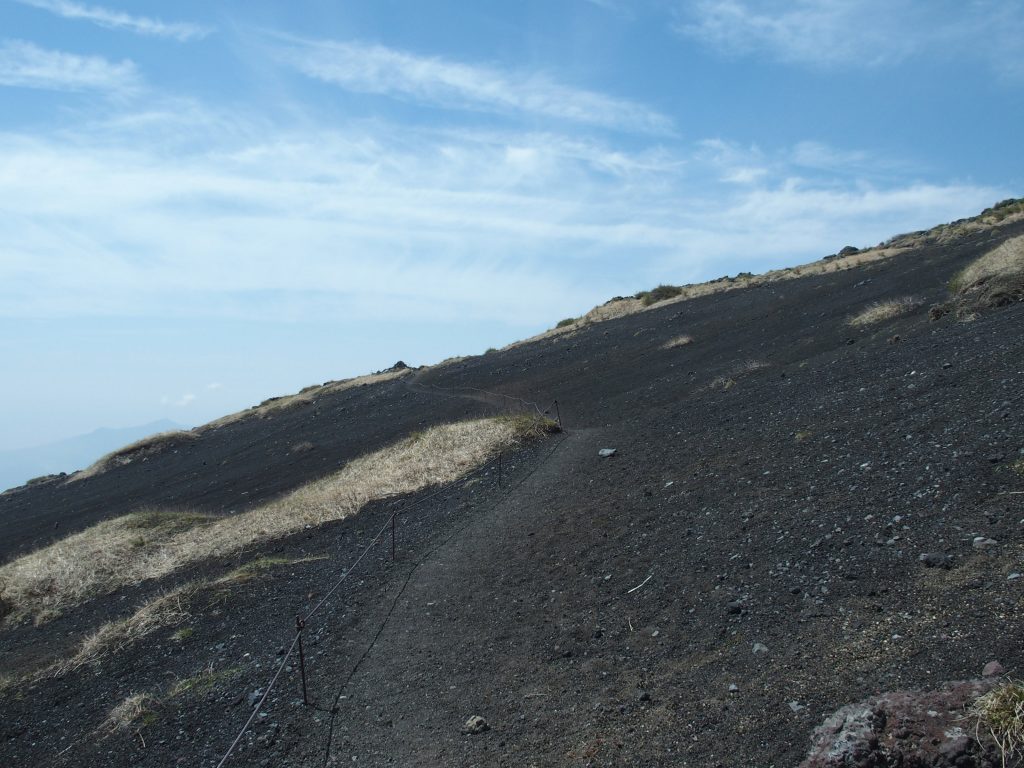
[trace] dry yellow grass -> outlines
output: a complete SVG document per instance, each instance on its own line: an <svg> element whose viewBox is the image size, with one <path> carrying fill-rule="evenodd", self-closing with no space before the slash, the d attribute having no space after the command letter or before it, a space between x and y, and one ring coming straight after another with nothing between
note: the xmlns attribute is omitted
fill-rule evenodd
<svg viewBox="0 0 1024 768"><path fill-rule="evenodd" d="M128 516L104 522L0 567L0 599L12 613L7 622L31 615L39 623L102 592L165 576L183 567L210 558L228 555L244 548L351 515L372 500L418 491L426 487L452 482L527 435L531 419L499 418L477 420L439 426L351 462L339 471L307 485L278 500L244 513L223 518L150 512Z"/></svg>
<svg viewBox="0 0 1024 768"><path fill-rule="evenodd" d="M114 707L99 727L99 731L108 734L112 734L130 729L154 716L155 710L160 705L156 698L148 694L136 694L126 698Z"/></svg>
<svg viewBox="0 0 1024 768"><path fill-rule="evenodd" d="M769 362L750 359L738 363L731 368L728 373L719 376L712 380L708 386L710 389L715 390L727 391L737 384L737 378L770 366Z"/></svg>
<svg viewBox="0 0 1024 768"><path fill-rule="evenodd" d="M241 671L238 667L234 667L218 670L214 669L214 663L210 662L206 667L196 674L190 677L177 679L171 686L167 694L171 699L183 696L197 696L205 694L220 683L236 677Z"/></svg>
<svg viewBox="0 0 1024 768"><path fill-rule="evenodd" d="M205 584L190 583L149 601L130 617L105 624L84 639L72 655L56 662L44 671L45 676L59 677L87 665L100 662L103 658L130 646L158 629L175 625L190 618L190 601Z"/></svg>
<svg viewBox="0 0 1024 768"><path fill-rule="evenodd" d="M410 373L413 369L404 368L393 370L308 387L295 394L271 399L249 409L225 416L196 428L194 431L199 434L248 418L263 418L277 411L311 403L324 396L341 392L352 388L394 380Z"/></svg>
<svg viewBox="0 0 1024 768"><path fill-rule="evenodd" d="M123 447L104 456L88 467L69 476L66 482L74 482L86 479L119 466L125 465L141 459L161 453L176 446L195 440L199 436L192 431L178 430L173 430L154 435L140 440Z"/></svg>
<svg viewBox="0 0 1024 768"><path fill-rule="evenodd" d="M897 236L878 246L795 266L770 271L760 274L747 274L734 278L723 278L702 283L679 286L680 294L646 306L642 299L634 297L614 299L590 310L571 325L553 328L531 337L506 345L502 350L515 348L548 339L572 335L589 325L615 319L640 312L663 308L668 305L723 292L856 268L892 258L929 244L954 242L973 232L1000 228L1024 219L1024 206L1016 205L994 213L992 209L974 218L937 226L929 230ZM465 358L454 358L430 367L438 368Z"/></svg>
<svg viewBox="0 0 1024 768"><path fill-rule="evenodd" d="M954 278L950 288L957 292L962 292L990 280L1010 278L1017 275L1024 275L1024 236L1019 236L1005 242L972 263Z"/></svg>
<svg viewBox="0 0 1024 768"><path fill-rule="evenodd" d="M980 736L981 732L988 732L999 747L1004 768L1016 757L1024 754L1024 683L1017 681L1008 681L978 698L969 708L968 714L975 719L976 735Z"/></svg>
<svg viewBox="0 0 1024 768"><path fill-rule="evenodd" d="M921 306L920 300L912 296L908 296L874 303L848 320L848 324L855 327L863 327L875 324L907 314Z"/></svg>
<svg viewBox="0 0 1024 768"><path fill-rule="evenodd" d="M693 342L692 336L686 334L675 337L662 345L663 349L668 350L688 345Z"/></svg>
<svg viewBox="0 0 1024 768"><path fill-rule="evenodd" d="M313 402L318 398L356 387L384 382L398 378L409 373L412 369L404 368L308 387L295 394L271 399L249 409L222 417L192 430L177 430L161 433L141 440L107 454L87 468L69 476L66 482L77 482L126 464L152 456L187 442L198 439L203 433L248 418L263 418L277 411Z"/></svg>

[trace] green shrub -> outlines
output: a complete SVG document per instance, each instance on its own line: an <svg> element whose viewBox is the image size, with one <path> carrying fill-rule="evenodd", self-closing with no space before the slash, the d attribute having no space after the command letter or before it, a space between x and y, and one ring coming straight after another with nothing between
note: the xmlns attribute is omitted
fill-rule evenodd
<svg viewBox="0 0 1024 768"><path fill-rule="evenodd" d="M636 298L640 299L644 306L649 306L654 304L678 296L683 292L680 287L664 284L662 284L651 290L637 294Z"/></svg>
<svg viewBox="0 0 1024 768"><path fill-rule="evenodd" d="M556 328L560 328L567 327L573 325L577 322L577 318L566 318L557 322Z"/></svg>

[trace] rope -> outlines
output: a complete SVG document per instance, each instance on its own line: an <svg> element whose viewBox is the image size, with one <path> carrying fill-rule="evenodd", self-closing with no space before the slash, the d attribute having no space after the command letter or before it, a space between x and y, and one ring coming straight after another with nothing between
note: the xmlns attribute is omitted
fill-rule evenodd
<svg viewBox="0 0 1024 768"><path fill-rule="evenodd" d="M392 616L401 598L417 570L434 554L449 543L458 535L478 521L473 517L470 521L460 526L441 542L420 558L406 576L402 585L372 639L340 686L329 711L331 715L323 766L329 765L333 744L333 734L340 698L360 667L376 644ZM568 434L556 443L548 453L500 497L498 503L505 501L541 468L554 454L568 438Z"/></svg>
<svg viewBox="0 0 1024 768"><path fill-rule="evenodd" d="M218 763L216 768L222 768L246 733L277 682L288 660L294 653L306 624L326 603L377 543L399 514L410 511L441 494L450 492L475 476L482 473L500 460L500 454L474 470L464 475L455 482L442 487L432 493L405 504L399 509L393 512L352 564L299 622L291 645L281 661L265 692L227 751ZM497 393L473 387L459 387L466 389L513 400L533 407L542 418L550 411L550 407L543 412L537 403L502 393ZM339 696L383 630L397 602L397 597L378 633L343 684ZM514 488L519 487L541 464L545 463L566 438L562 438L540 464L534 467ZM410 572L399 594L400 597L416 569L424 560L426 555ZM331 733L333 733L334 718L333 714L337 706L337 698L332 708ZM454 537L454 534L435 548L434 552ZM328 758L330 753L330 740L328 746ZM427 385L440 390L436 385Z"/></svg>
<svg viewBox="0 0 1024 768"><path fill-rule="evenodd" d="M301 632L310 618L315 615L365 557L389 527L393 518L403 512L408 512L429 500L454 489L476 475L480 474L496 462L496 458L490 460L476 469L462 477L454 483L443 487L432 493L406 505L392 514L373 538L364 548L354 563L342 575L331 588L314 606L301 621L302 628L296 632L291 645L278 667L265 692L227 751L218 763L216 768L221 768L231 755L259 712L277 681L288 660L293 654L298 643Z"/></svg>
<svg viewBox="0 0 1024 768"><path fill-rule="evenodd" d="M255 707L247 720L227 751L217 765L217 768L222 768L231 755L261 709L277 681L287 662L296 648L300 635L297 631L290 647L282 659L274 675L262 697Z"/></svg>

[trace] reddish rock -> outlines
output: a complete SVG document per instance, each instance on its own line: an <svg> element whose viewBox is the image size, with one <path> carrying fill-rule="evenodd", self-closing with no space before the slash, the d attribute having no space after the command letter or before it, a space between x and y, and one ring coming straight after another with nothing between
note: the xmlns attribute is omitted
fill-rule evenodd
<svg viewBox="0 0 1024 768"><path fill-rule="evenodd" d="M993 745L980 743L975 737L973 726L964 716L965 707L996 684L996 680L974 680L949 683L936 691L900 691L888 693L839 709L813 732L811 750L799 768L881 768L891 766L906 768L993 768L1001 764Z"/></svg>

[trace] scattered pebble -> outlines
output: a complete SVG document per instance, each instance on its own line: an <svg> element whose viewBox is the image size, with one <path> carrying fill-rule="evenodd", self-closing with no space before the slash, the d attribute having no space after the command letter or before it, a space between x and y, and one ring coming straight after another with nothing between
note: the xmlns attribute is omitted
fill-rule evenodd
<svg viewBox="0 0 1024 768"><path fill-rule="evenodd" d="M473 715L464 723L461 730L463 734L472 735L478 735L490 729L488 722L482 717L477 715Z"/></svg>
<svg viewBox="0 0 1024 768"><path fill-rule="evenodd" d="M618 449L612 448L604 448L599 450L598 455L603 458L607 458L611 457L615 455Z"/></svg>
<svg viewBox="0 0 1024 768"><path fill-rule="evenodd" d="M1004 674L1005 670L999 661L995 660L992 660L985 665L981 674L985 677L998 676Z"/></svg>

